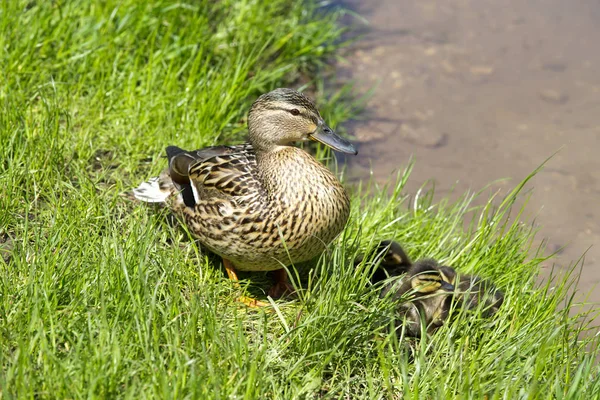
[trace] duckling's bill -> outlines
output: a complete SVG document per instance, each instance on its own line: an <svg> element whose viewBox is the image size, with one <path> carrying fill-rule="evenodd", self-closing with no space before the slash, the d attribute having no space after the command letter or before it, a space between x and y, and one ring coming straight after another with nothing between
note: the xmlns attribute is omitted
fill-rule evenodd
<svg viewBox="0 0 600 400"><path fill-rule="evenodd" d="M347 140L343 138L337 134L330 128L324 123L320 123L317 129L312 134L308 135L311 140L317 141L330 147L335 150L343 153L356 155L358 153L354 146Z"/></svg>

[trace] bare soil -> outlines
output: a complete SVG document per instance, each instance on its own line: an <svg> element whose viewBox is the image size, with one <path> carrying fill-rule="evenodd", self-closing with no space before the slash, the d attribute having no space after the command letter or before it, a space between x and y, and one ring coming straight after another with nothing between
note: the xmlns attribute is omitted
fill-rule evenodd
<svg viewBox="0 0 600 400"><path fill-rule="evenodd" d="M359 142L359 157L347 159L352 179L365 179L372 173L377 181L384 183L413 156L417 162L407 189L414 194L427 180L434 181L438 198L445 195L480 189L498 179L511 178L491 186L490 192L498 189L506 193L551 155L558 152L529 186L534 192L526 210L541 228L539 238L548 238L549 250L556 251L566 245L555 262L564 268L586 253L579 289L581 294L591 292L590 301L600 303L600 289L594 289L600 280L600 96L600 4L595 0L362 0L344 3L369 21L365 37L356 43L345 61L340 62L339 69L344 77L355 80L363 91L374 88L364 121L351 123L349 129Z"/></svg>

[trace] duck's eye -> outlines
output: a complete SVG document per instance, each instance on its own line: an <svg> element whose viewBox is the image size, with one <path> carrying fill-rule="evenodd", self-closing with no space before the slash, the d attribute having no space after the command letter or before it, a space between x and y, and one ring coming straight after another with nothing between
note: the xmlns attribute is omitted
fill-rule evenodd
<svg viewBox="0 0 600 400"><path fill-rule="evenodd" d="M292 114L292 115L297 116L301 113L300 112L298 109L292 109L288 111Z"/></svg>

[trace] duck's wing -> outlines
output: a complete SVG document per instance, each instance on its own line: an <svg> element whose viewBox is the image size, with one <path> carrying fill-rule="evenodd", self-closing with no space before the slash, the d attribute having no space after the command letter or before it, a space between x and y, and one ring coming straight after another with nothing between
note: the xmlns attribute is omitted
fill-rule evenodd
<svg viewBox="0 0 600 400"><path fill-rule="evenodd" d="M166 150L169 161L169 174L175 186L179 189L186 206L193 207L202 199L206 200L210 198L239 198L249 196L263 195L265 191L263 186L259 180L254 149L249 143L235 146L214 146L192 151L186 151L174 146L169 146Z"/></svg>

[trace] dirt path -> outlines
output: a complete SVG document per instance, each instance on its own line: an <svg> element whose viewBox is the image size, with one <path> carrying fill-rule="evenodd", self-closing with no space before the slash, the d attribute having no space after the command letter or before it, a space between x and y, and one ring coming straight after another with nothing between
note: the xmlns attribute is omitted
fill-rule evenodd
<svg viewBox="0 0 600 400"><path fill-rule="evenodd" d="M360 141L360 157L350 161L350 175L357 179L368 176L371 165L376 179L382 183L414 154L416 164L407 190L413 193L427 180L434 180L438 196L446 195L452 186L459 194L469 189L476 190L497 179L513 178L496 186L508 190L556 151L561 150L534 180L532 198L527 209L541 227L540 236L548 238L550 250L567 245L557 261L564 266L579 258L588 248L580 288L581 292L587 292L600 282L600 6L596 0L422 0L366 0L349 4L370 22L367 37L356 44L347 62L340 64L342 73L361 83L363 89L377 85L368 107L366 122L352 124L350 129ZM599 288L592 293L590 300L600 302Z"/></svg>

